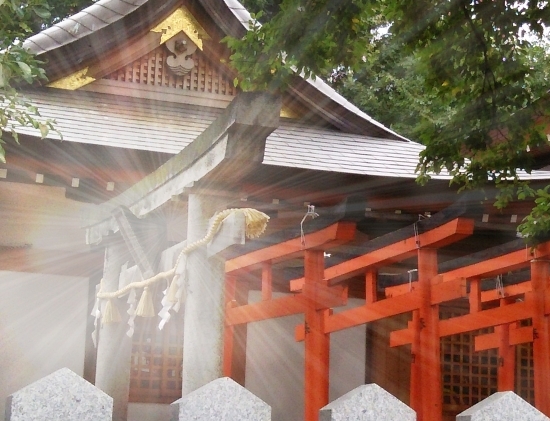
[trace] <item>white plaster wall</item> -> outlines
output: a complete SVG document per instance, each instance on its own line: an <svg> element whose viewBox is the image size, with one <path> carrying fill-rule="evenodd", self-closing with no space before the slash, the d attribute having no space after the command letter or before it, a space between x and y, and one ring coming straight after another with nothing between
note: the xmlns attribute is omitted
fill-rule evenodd
<svg viewBox="0 0 550 421"><path fill-rule="evenodd" d="M304 414L304 344L294 341L294 329L296 325L303 322L303 315L296 315L248 324L247 339L246 388L272 406L272 421L302 421ZM330 365L330 380L329 400L332 401L358 386L364 384L365 372L365 354L366 332L365 326L360 326L331 334ZM336 309L340 311L363 304L363 300L350 299L347 307ZM261 296L259 292L250 292L249 302L259 301Z"/></svg>
<svg viewBox="0 0 550 421"><path fill-rule="evenodd" d="M5 402L8 395L62 367L67 367L79 375L83 375L85 334L87 317L88 279L51 275L0 271L0 421L5 419Z"/></svg>
<svg viewBox="0 0 550 421"><path fill-rule="evenodd" d="M19 246L25 244L31 244L34 249L63 250L74 252L89 250L85 240L85 231L82 227L82 217L93 205L72 200L65 198L65 188L13 183L3 181L0 185L0 211L2 216L0 220L1 237L0 244L6 246Z"/></svg>

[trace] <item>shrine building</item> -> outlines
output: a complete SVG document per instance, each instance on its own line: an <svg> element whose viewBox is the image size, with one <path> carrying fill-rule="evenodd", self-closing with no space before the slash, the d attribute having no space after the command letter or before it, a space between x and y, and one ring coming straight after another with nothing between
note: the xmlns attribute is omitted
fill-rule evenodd
<svg viewBox="0 0 550 421"><path fill-rule="evenodd" d="M233 82L238 76L228 65L230 53L222 38L243 36L251 16L237 0L102 0L28 39L25 44L43 63L49 81L40 86L22 87L21 92L57 129L42 139L34 129L19 128L19 143L7 141L6 164L0 164L0 350L0 414L4 412L6 395L62 367L68 367L113 397L115 421L147 421L167 418L169 403L219 377L229 376L269 404L277 421L318 421L318 409L360 385L374 382L417 411L418 421L446 421L495 392L512 390L550 417L549 241L530 249L516 232L533 203L516 201L500 212L492 204L495 188L458 194L446 175L434 176L425 187L417 184L415 171L422 146L378 123L320 80L295 75L286 93L242 92ZM538 171L525 175L535 187L548 184L550 172Z"/></svg>

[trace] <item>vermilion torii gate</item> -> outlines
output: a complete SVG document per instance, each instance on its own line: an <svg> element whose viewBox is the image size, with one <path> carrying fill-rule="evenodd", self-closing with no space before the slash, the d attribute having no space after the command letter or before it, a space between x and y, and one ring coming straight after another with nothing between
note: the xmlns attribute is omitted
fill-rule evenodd
<svg viewBox="0 0 550 421"><path fill-rule="evenodd" d="M550 405L546 398L550 385L549 338L547 316L550 312L550 296L547 292L548 263L543 259L550 254L550 242L542 244L532 251L524 248L491 257L438 274L437 250L472 234L475 225L471 219L456 218L433 226L421 233L417 226L407 231L395 232L373 240L370 252L325 269L323 254L324 250L350 239L353 233L353 224L339 222L325 229L306 236L306 248L301 250L300 239L290 240L237 257L226 262L226 280L227 302L225 321L224 375L231 375L233 332L235 326L261 320L301 313L305 314L305 323L296 327L296 339L305 342L305 421L318 420L318 410L328 403L330 333L412 311L412 319L407 329L391 333L391 346L411 344L412 359L411 370L410 405L417 411L419 421L436 421L442 419L442 395L440 337L495 326L495 333L480 337L476 348L498 347L504 362L499 370L499 390L509 390L513 382L513 345L534 340L535 404L543 412L550 414ZM386 288L386 299L377 300L377 268L416 255L418 260L418 282ZM275 299L271 296L271 264L303 254L305 276L290 282L293 295ZM241 275L261 267L262 302L237 306L233 300L235 288ZM531 281L504 288L504 299L495 291L481 291L480 279L531 266ZM346 280L364 274L366 292L364 305L335 314L329 309L344 304L347 296ZM469 298L470 311L467 315L439 321L439 304L459 298ZM483 302L502 300L501 307L483 309ZM515 327L515 322L532 319L532 327ZM526 297L523 301L508 302L519 295Z"/></svg>

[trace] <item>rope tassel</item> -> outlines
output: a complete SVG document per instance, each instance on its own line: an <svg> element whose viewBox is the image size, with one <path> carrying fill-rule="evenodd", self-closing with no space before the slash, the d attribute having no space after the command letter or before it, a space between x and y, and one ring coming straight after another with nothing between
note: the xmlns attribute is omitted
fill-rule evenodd
<svg viewBox="0 0 550 421"><path fill-rule="evenodd" d="M136 315L143 317L154 317L155 315L154 306L151 292L149 291L149 287L145 287L140 299L140 300L136 309Z"/></svg>
<svg viewBox="0 0 550 421"><path fill-rule="evenodd" d="M117 323L121 321L121 317L119 312L117 306L114 304L112 299L108 299L106 304L105 307L103 314L102 320L102 324L108 324Z"/></svg>

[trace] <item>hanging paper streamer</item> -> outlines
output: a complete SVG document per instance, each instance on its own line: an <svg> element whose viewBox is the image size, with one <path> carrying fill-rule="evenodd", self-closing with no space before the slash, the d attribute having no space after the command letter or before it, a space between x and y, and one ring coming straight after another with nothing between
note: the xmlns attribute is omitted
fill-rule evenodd
<svg viewBox="0 0 550 421"><path fill-rule="evenodd" d="M130 304L127 314L130 316L128 322L129 328L126 334L130 337L133 337L135 325L136 309L136 301L137 301L135 289L131 289L131 290L128 296L127 303Z"/></svg>
<svg viewBox="0 0 550 421"><path fill-rule="evenodd" d="M94 329L91 335L92 336L92 340L95 348L97 348L97 337L98 323L100 316L101 318L100 303L100 299L96 298L94 306L91 313L91 316L94 317ZM101 289L101 281L96 287L96 296L97 296Z"/></svg>
<svg viewBox="0 0 550 421"><path fill-rule="evenodd" d="M169 320L171 316L169 311L172 309L177 312L179 311L182 301L184 301L184 293L186 278L186 264L187 258L185 254L180 254L177 260L174 270L174 276L168 288L164 291L164 295L161 303L163 306L161 310L158 314L161 318L159 325L159 329L162 330L164 326Z"/></svg>

